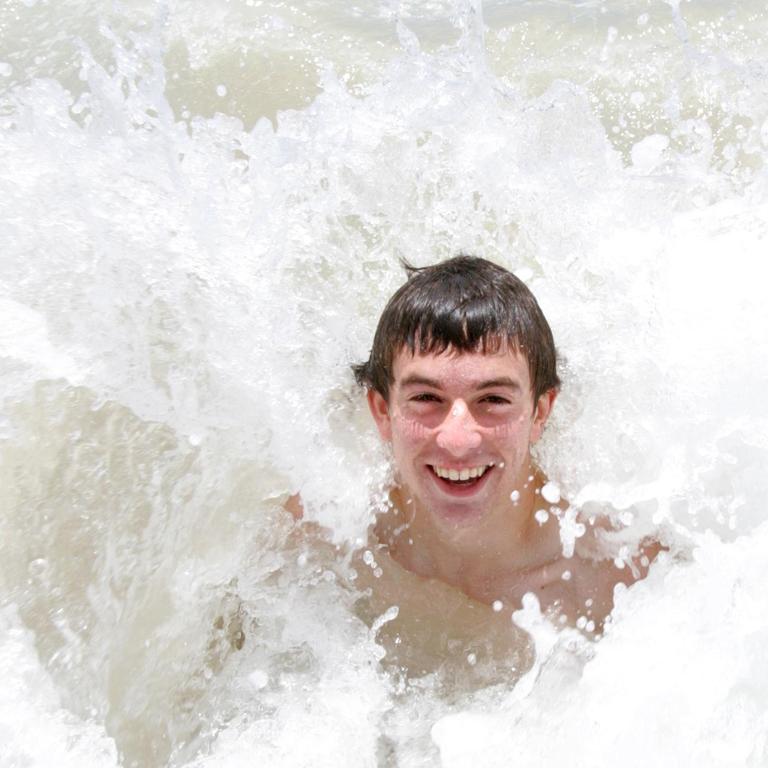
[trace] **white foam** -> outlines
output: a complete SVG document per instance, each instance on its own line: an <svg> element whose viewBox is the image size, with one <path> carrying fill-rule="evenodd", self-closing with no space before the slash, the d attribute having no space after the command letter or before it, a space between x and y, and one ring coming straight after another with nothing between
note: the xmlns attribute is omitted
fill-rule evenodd
<svg viewBox="0 0 768 768"><path fill-rule="evenodd" d="M78 701L102 701L116 742L139 761L185 765L376 765L383 754L407 764L475 765L480 748L489 765L596 765L612 754L624 765L759 765L765 762L764 599L766 436L765 168L764 21L737 8L711 24L703 5L604 14L560 4L490 6L411 2L361 13L354 4L175 4L156 11L96 2L89 10L29 2L15 5L6 39L25 39L0 94L0 220L3 228L0 315L3 397L0 494L8 513L2 546L3 600L25 605L24 618L4 613L0 721L11 759L42 765L115 765L117 751L100 715L77 714ZM535 668L516 686L503 676L491 691L442 698L439 675L404 693L379 665L384 651L354 612L334 556L295 548L282 500L300 490L306 519L328 526L332 543L365 540L374 507L384 508L391 473L348 366L367 355L378 313L403 278L398 257L423 265L462 250L483 254L513 269L533 288L553 327L562 357L563 386L537 455L565 498L590 515L606 509L628 525L624 547L661 524L675 556L652 567L649 581L620 594L614 624L601 644L587 648L553 628L529 600L517 618L537 644ZM580 525L567 513L560 516L563 550L572 553ZM82 41L82 60L72 62L72 40ZM377 621L395 621L394 606Z"/></svg>
<svg viewBox="0 0 768 768"><path fill-rule="evenodd" d="M118 762L115 744L100 725L83 721L61 706L59 694L53 682L35 653L32 634L24 628L14 607L8 606L0 610L0 673L3 683L0 688L0 762L5 766L46 766L54 759L57 765L74 768L116 768Z"/></svg>
<svg viewBox="0 0 768 768"><path fill-rule="evenodd" d="M487 744L488 766L505 765L505 757L512 753L520 766L554 765L573 761L574 748L580 765L600 764L606 754L620 754L626 766L646 766L648 744L660 765L692 760L705 767L760 764L765 757L765 726L764 690L759 660L765 639L765 565L760 553L765 545L768 530L764 525L754 535L726 545L711 535L701 541L691 566L659 568L649 581L623 594L618 602L616 622L574 685L564 688L545 679L547 664L559 669L573 652L562 649L546 661L541 683L523 703L509 699L496 714L477 712L435 726L444 766L470 766L469 744Z"/></svg>

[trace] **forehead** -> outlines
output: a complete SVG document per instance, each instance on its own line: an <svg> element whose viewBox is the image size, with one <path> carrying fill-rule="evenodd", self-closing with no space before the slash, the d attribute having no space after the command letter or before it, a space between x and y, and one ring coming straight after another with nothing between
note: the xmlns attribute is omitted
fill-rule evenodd
<svg viewBox="0 0 768 768"><path fill-rule="evenodd" d="M459 352L449 349L443 352L423 354L418 351L412 354L408 348L400 349L393 361L393 375L395 387L401 386L406 379L416 378L433 380L444 387L472 387L484 382L502 379L510 379L518 384L522 392L529 392L531 383L527 359L517 350L504 346L499 351L491 353L475 352Z"/></svg>

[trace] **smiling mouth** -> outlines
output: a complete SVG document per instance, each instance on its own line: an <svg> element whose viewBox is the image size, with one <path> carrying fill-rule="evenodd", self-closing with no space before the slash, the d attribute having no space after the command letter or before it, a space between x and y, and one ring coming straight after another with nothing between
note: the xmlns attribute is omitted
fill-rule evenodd
<svg viewBox="0 0 768 768"><path fill-rule="evenodd" d="M494 463L458 469L451 469L434 465L427 465L433 476L441 487L453 493L465 493L470 492L478 487L493 468Z"/></svg>

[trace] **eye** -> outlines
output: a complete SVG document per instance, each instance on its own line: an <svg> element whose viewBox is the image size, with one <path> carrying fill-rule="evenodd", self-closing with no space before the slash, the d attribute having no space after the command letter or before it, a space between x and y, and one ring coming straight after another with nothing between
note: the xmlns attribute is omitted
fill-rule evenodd
<svg viewBox="0 0 768 768"><path fill-rule="evenodd" d="M493 405L506 405L511 402L506 398L498 395L488 395L482 398L481 402L487 403Z"/></svg>
<svg viewBox="0 0 768 768"><path fill-rule="evenodd" d="M420 393L411 397L410 400L414 402L440 402L440 398L432 393Z"/></svg>

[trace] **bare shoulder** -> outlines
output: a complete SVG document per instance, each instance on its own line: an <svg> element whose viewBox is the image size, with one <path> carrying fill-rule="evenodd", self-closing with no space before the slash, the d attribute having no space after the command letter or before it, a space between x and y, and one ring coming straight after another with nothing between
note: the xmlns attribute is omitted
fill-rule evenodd
<svg viewBox="0 0 768 768"><path fill-rule="evenodd" d="M665 549L661 542L651 536L642 537L638 540L633 540L631 531L615 526L607 516L583 519L584 533L577 542L572 569L573 577L572 592L577 625L587 625L588 630L599 633L606 618L613 609L615 587L620 584L629 586L646 577L651 565L661 551Z"/></svg>
<svg viewBox="0 0 768 768"><path fill-rule="evenodd" d="M607 515L586 515L578 512L577 518L583 529L583 535L576 540L575 553L582 559L604 562L612 561L618 571L626 571L626 576L634 581L646 577L650 565L661 551L665 548L658 539L649 533L641 534L629 527L614 523Z"/></svg>

